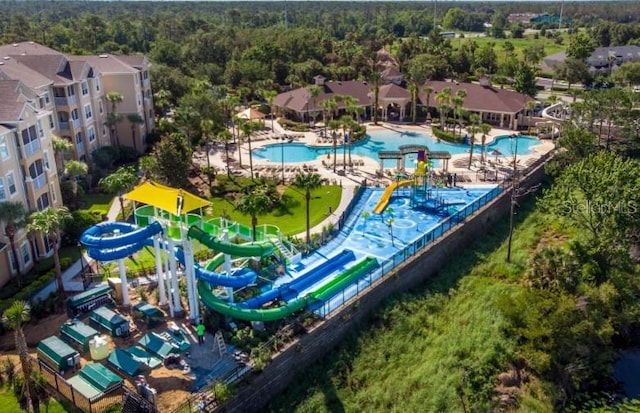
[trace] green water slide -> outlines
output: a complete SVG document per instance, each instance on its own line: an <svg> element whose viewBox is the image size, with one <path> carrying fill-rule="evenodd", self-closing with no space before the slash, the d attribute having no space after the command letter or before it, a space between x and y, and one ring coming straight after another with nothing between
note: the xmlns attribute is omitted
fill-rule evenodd
<svg viewBox="0 0 640 413"><path fill-rule="evenodd" d="M201 301L208 307L220 313L233 318L248 321L273 321L281 319L305 307L306 303L306 298L297 298L289 302L282 306L276 308L262 309L249 309L237 307L236 305L228 303L216 297L207 283L199 279L197 286Z"/></svg>
<svg viewBox="0 0 640 413"><path fill-rule="evenodd" d="M329 299L355 281L365 273L377 267L379 265L375 257L368 257L338 276L334 279L311 293L310 296L318 300L325 301Z"/></svg>
<svg viewBox="0 0 640 413"><path fill-rule="evenodd" d="M265 256L273 253L274 247L272 243L268 242L237 244L230 242L220 240L216 237L207 233L196 226L191 226L188 231L187 236L190 238L197 240L211 249L217 251L234 256L243 257L252 257Z"/></svg>

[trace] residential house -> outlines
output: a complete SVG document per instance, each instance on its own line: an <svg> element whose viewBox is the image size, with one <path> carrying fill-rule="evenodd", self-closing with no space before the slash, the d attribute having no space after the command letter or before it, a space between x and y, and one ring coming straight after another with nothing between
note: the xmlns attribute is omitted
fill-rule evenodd
<svg viewBox="0 0 640 413"><path fill-rule="evenodd" d="M623 64L629 62L635 62L640 61L640 46L629 45L627 46L620 46L600 47L596 48L586 60L586 62L592 75L596 76L600 75L604 76L609 75L614 72ZM547 56L543 59L543 66L549 70L553 70L560 66L567 58L566 52L560 52L555 54Z"/></svg>

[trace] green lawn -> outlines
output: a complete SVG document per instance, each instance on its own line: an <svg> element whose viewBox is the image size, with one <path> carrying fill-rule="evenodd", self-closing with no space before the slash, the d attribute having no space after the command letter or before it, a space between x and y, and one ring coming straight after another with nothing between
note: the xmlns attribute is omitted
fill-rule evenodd
<svg viewBox="0 0 640 413"><path fill-rule="evenodd" d="M284 191L282 206L268 214L258 217L258 224L269 224L278 226L285 235L298 235L306 230L306 218L304 192L294 187L289 187ZM342 191L341 186L330 185L324 186L313 192L310 207L310 221L311 227L317 225L329 216L329 208L334 212L340 202ZM213 198L212 203L213 213L208 218L224 216L231 220L247 225L251 225L251 218L238 212L231 201L220 198Z"/></svg>
<svg viewBox="0 0 640 413"><path fill-rule="evenodd" d="M86 203L86 209L92 212L98 213L101 215L106 215L114 198L112 194L96 193L92 193L90 194L86 194L82 196L82 200Z"/></svg>
<svg viewBox="0 0 640 413"><path fill-rule="evenodd" d="M533 35L529 35L518 39L511 38L505 39L498 39L490 37L468 37L451 39L451 43L456 50L465 42L475 41L479 48L488 43L494 43L494 49L498 57L498 63L504 62L505 56L503 46L506 41L512 43L515 49L515 53L518 58L523 58L523 49L538 44L544 44L544 55L546 56L565 51L569 41L569 35L563 32L563 44L556 44L553 39L540 36L539 39L534 39Z"/></svg>
<svg viewBox="0 0 640 413"><path fill-rule="evenodd" d="M18 402L11 389L5 385L6 386L0 387L0 411L7 412L20 412L25 410L20 409ZM82 411L72 406L69 402L61 403L55 399L51 398L49 404L40 406L39 413L77 413Z"/></svg>

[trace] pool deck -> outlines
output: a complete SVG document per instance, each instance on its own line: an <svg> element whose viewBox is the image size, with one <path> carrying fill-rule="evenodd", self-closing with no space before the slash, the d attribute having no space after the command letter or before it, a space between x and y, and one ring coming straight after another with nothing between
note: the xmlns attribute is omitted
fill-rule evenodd
<svg viewBox="0 0 640 413"><path fill-rule="evenodd" d="M318 173L328 182L342 186L347 196L343 196L339 206L330 217L312 229L312 233L318 233L330 223L336 223L352 198L352 194L365 180L369 185L385 187L394 181L395 171L387 168L382 176L378 173L379 161L364 156L352 155L352 162L357 165L351 168L338 165L333 173L333 158L320 157L315 160L297 163L285 163L284 176L290 181L298 171L310 171ZM459 185L484 185L498 182L513 174L513 160L511 156L502 156L486 155L487 168L482 167L479 154L474 154L471 169L467 168L469 155L465 153L451 156L448 167L448 173L457 174ZM281 143L286 134L286 142L292 141L317 146L331 147L331 143L322 143L319 133L324 128L318 127L313 131L301 133L284 130L277 121L272 122L268 119L264 121L265 129L259 134L252 137L251 143L254 150L265 145ZM400 132L418 132L433 136L431 126L424 124L415 125L381 122L376 126L371 122L365 123L368 132L386 130ZM544 154L555 149L551 140L541 140L540 144L531 148L532 153L527 155L518 155L517 164L519 168L524 168ZM249 149L246 143L240 146L242 165L237 162L239 155L236 147L229 148L229 156L233 161L231 169L238 174L249 176ZM278 178L283 175L281 164L253 157L253 171L261 176L270 175ZM223 145L218 145L209 150L209 162L223 174L226 170L225 151ZM486 144L490 144L496 137L515 134L513 130L494 128L487 134ZM194 161L207 166L207 154L195 152ZM341 163L342 157L339 152L336 163ZM478 134L475 141L479 141Z"/></svg>

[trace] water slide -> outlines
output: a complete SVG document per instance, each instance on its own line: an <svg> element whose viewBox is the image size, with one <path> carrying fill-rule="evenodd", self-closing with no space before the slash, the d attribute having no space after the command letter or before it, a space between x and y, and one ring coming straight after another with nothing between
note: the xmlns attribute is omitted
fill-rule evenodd
<svg viewBox="0 0 640 413"><path fill-rule="evenodd" d="M350 250L345 250L314 268L289 283L280 286L238 304L242 308L259 308L266 303L275 299L281 299L288 301L295 298L303 291L330 273L352 261L356 258L354 253Z"/></svg>
<svg viewBox="0 0 640 413"><path fill-rule="evenodd" d="M256 242L240 244L236 244L231 242L219 240L216 236L209 234L196 226L191 226L188 231L187 236L190 238L195 239L211 249L217 251L234 256L241 257L257 257L266 256L272 254L274 250L274 245L269 242Z"/></svg>
<svg viewBox="0 0 640 413"><path fill-rule="evenodd" d="M310 296L323 302L329 299L355 281L364 274L375 268L379 265L376 258L372 257L368 257L360 262L331 281L311 293Z"/></svg>
<svg viewBox="0 0 640 413"><path fill-rule="evenodd" d="M376 259L372 257L368 257L317 290L304 297L299 297L279 307L264 309L260 309L243 308L236 304L228 303L215 296L210 287L206 282L199 280L197 286L202 302L208 307L225 315L230 317L247 321L273 321L281 319L305 307L309 299L314 299L314 306L318 306L319 303L332 297L367 272L377 267L378 263Z"/></svg>
<svg viewBox="0 0 640 413"><path fill-rule="evenodd" d="M212 285L218 285L228 287L238 288L246 286L252 283L256 280L257 276L256 272L248 268L241 268L229 274L223 273L218 273L204 268L195 262L194 266L195 276L199 279L204 281ZM176 257L181 264L185 265L184 253L181 248L176 248ZM222 255L222 261L224 261L224 255Z"/></svg>
<svg viewBox="0 0 640 413"><path fill-rule="evenodd" d="M377 205L373 208L373 213L378 214L382 213L389 201L391 196L396 188L411 185L413 182L413 180L404 180L396 182L391 184L386 188L381 197Z"/></svg>
<svg viewBox="0 0 640 413"><path fill-rule="evenodd" d="M93 226L88 229L81 235L80 240L81 244L88 248L87 253L92 258L101 261L110 261L124 258L142 249L148 239L154 235L163 232L162 226L158 222L154 222L147 226L141 228L133 224L122 222L104 222ZM114 236L115 230L119 231L119 234Z"/></svg>

